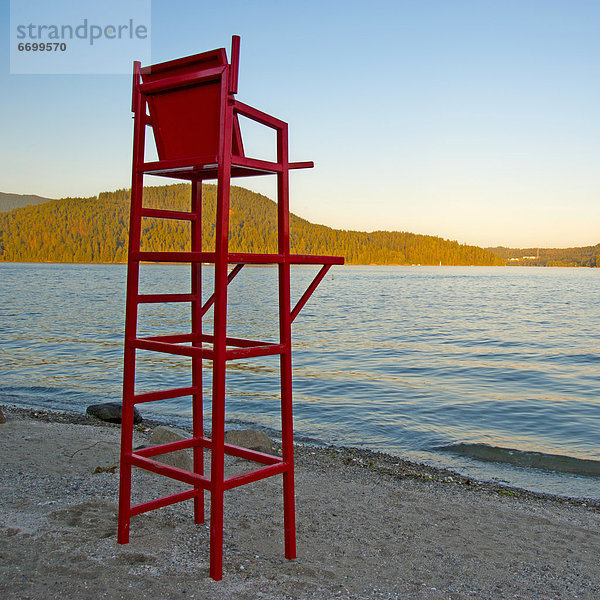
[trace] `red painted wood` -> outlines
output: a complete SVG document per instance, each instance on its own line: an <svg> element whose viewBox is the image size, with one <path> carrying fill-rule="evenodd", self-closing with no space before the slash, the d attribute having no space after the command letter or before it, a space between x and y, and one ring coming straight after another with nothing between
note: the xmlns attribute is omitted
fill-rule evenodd
<svg viewBox="0 0 600 600"><path fill-rule="evenodd" d="M194 437L158 445L142 448L135 450L133 454L136 456L147 457L151 457L179 450L187 449L195 447L199 445L197 441Z"/></svg>
<svg viewBox="0 0 600 600"><path fill-rule="evenodd" d="M297 316L325 276L329 270L331 266L330 264L325 264L321 269L295 306L291 313L290 317L290 321L293 322Z"/></svg>
<svg viewBox="0 0 600 600"><path fill-rule="evenodd" d="M193 486L200 485L205 489L211 489L211 481L207 478L179 468L171 466L149 458L143 457L134 453L128 456L127 460L131 465L136 466L157 474L166 476L179 481L193 485Z"/></svg>
<svg viewBox="0 0 600 600"><path fill-rule="evenodd" d="M214 303L215 299L215 294L213 294L205 303L202 307L201 312L201 317L211 308ZM229 274L227 280L227 284L229 285L236 275L240 272L244 265L239 263Z"/></svg>
<svg viewBox="0 0 600 600"><path fill-rule="evenodd" d="M228 90L230 94L237 94L238 90L239 61L240 49L240 36L234 35L232 38L231 57L230 76L229 88Z"/></svg>
<svg viewBox="0 0 600 600"><path fill-rule="evenodd" d="M176 503L184 501L196 497L197 493L195 489L191 490L187 490L144 503L136 505L131 507L131 515L134 516L140 514Z"/></svg>
<svg viewBox="0 0 600 600"><path fill-rule="evenodd" d="M151 402L175 398L191 395L197 392L198 388L194 386L191 387L175 388L167 390L134 394L133 400L135 404L142 403Z"/></svg>
<svg viewBox="0 0 600 600"><path fill-rule="evenodd" d="M146 294L138 296L138 303L158 303L181 302L191 302L194 300L194 296L191 294Z"/></svg>
<svg viewBox="0 0 600 600"><path fill-rule="evenodd" d="M341 257L290 254L289 170L314 167L311 161L290 163L288 153L288 128L285 122L234 99L238 87L239 37L233 36L230 65L224 48L143 68L135 62L132 105L135 119L133 147L132 184L126 310L118 543L128 543L131 516L186 500L194 500L194 522L204 522L204 492L210 493L210 576L218 581L223 575L223 497L226 490L279 474L283 476L285 557L296 557L293 439L291 324L332 265L345 262ZM279 354L280 359L282 434L282 458L225 443L226 361ZM231 178L251 175L274 175L277 179L278 252L273 254L229 253L229 210ZM227 286L246 264L275 264L278 269L279 340L267 342L228 336ZM193 429L191 438L155 447L133 450L133 408L135 404L191 396ZM136 353L140 350L185 356L191 358L191 386L135 394ZM185 302L190 304L190 332L140 338L137 334L139 303ZM141 222L143 218L188 220L191 224L191 252L140 251ZM143 179L148 173L192 182L191 212L142 208ZM139 294L140 262L190 263L190 293ZM131 507L131 471L133 466L189 484L189 489ZM245 157L238 118L239 114L276 131L278 156L275 162ZM202 181L208 179L217 179L216 242L214 252L205 252L202 243ZM293 309L290 296L290 273L293 264L323 265L319 272ZM202 361L212 361L212 393L211 438L204 437ZM193 472L166 465L150 457L182 449L193 450ZM225 476L225 455L232 455L264 465L239 475ZM214 264L214 293L202 302L202 263ZM144 157L146 125L152 128L160 160L147 163ZM214 306L213 333L203 330L203 317ZM204 452L210 452L211 476L204 474ZM237 266L228 274L229 264Z"/></svg>
<svg viewBox="0 0 600 600"><path fill-rule="evenodd" d="M178 220L184 220L195 221L197 217L196 214L179 211L160 210L158 209L143 208L141 211L141 215L144 217L158 218L162 218Z"/></svg>
<svg viewBox="0 0 600 600"><path fill-rule="evenodd" d="M202 336L203 332L202 323L202 263L195 263L190 265L191 269L191 290L193 298L190 317L192 334L192 347L202 349ZM202 381L203 356L192 356L192 384L195 389L192 399L192 412L193 434L194 440L201 440L204 435L203 396ZM191 245L192 251L201 252L202 248L202 181L192 181L191 211L197 217L191 226ZM194 500L194 519L196 524L204 523L205 515L204 491L202 487L197 485ZM193 449L193 470L195 474L204 475L204 447L198 442Z"/></svg>
<svg viewBox="0 0 600 600"><path fill-rule="evenodd" d="M280 463L253 470L243 474L233 476L225 480L224 489L228 490L275 475L289 471L289 464L281 463ZM289 558L296 558L294 557L286 557Z"/></svg>
<svg viewBox="0 0 600 600"><path fill-rule="evenodd" d="M340 257L304 255L262 254L236 253L229 253L227 259L229 264L237 263L244 264L276 264L287 261L291 264L336 264L340 265L344 263L344 259ZM147 262L199 262L214 263L216 255L212 252L133 252L132 256L138 261Z"/></svg>

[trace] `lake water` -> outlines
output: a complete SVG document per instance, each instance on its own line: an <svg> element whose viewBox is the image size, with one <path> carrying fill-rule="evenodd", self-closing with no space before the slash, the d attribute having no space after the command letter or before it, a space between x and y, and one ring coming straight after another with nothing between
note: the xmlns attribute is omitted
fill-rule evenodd
<svg viewBox="0 0 600 600"><path fill-rule="evenodd" d="M294 404L296 437L328 444L363 447L453 469L474 477L500 481L530 489L574 496L600 497L600 450L600 295L600 269L413 267L344 267L333 269L294 323ZM120 400L126 267L122 265L0 264L0 403L83 412L88 404ZM231 427L259 426L271 432L279 430L278 359L269 357L229 363L227 413ZM231 335L276 341L276 269L246 266L230 286ZM139 391L189 384L188 359L140 352ZM189 267L173 265L143 265L144 291L189 291ZM143 307L143 333L186 332L189 319L183 305ZM139 407L144 416L165 419L177 424L190 424L189 397ZM313 271L302 266L293 272L293 294L297 298L312 279ZM210 395L210 370L207 362L205 389ZM206 268L206 287L211 286L212 272Z"/></svg>

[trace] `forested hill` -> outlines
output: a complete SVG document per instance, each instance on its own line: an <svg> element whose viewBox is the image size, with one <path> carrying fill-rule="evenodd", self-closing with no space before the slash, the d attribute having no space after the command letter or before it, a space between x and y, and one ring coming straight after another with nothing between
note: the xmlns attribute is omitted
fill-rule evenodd
<svg viewBox="0 0 600 600"><path fill-rule="evenodd" d="M43 203L50 201L52 199L42 197L35 195L25 195L0 192L0 212L8 211L25 206Z"/></svg>
<svg viewBox="0 0 600 600"><path fill-rule="evenodd" d="M129 190L120 190L89 198L65 198L0 214L0 261L55 262L122 262L126 261L129 211ZM292 214L290 220L292 252L300 254L344 255L347 264L500 265L505 262L496 255L479 247L465 245L435 237L402 232L381 231L370 233L340 230L313 224ZM266 197L239 187L232 187L230 225L230 252L277 252L276 223L276 204ZM172 251L189 249L189 222L145 218L142 239L142 250ZM188 183L144 188L144 206L177 210L189 210L190 189ZM203 234L205 252L214 249L214 228L216 189L215 185L204 185Z"/></svg>

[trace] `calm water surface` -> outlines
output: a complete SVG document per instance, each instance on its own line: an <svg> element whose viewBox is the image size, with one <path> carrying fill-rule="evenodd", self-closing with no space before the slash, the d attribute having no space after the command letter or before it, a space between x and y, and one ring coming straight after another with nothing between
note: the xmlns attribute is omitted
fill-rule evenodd
<svg viewBox="0 0 600 600"><path fill-rule="evenodd" d="M588 474L600 471L600 339L599 269L411 267L339 267L329 275L294 324L294 387L295 425L298 436L325 443L365 447L456 470L475 477L497 480L532 489L576 496L600 497L600 478ZM126 267L119 265L0 264L0 378L0 403L84 412L88 404L120 399ZM227 414L233 427L251 424L277 431L279 427L278 360L268 357L229 364ZM230 286L231 335L276 341L276 269L264 267L246 267ZM189 384L188 359L141 352L138 391ZM183 305L143 307L142 334L186 332L189 319ZM144 291L189 291L189 268L182 266L143 265ZM143 414L183 424L190 423L189 398L141 406ZM314 275L310 269L299 268L293 272L293 294L298 297ZM205 370L205 389L210 394L210 370ZM212 273L206 268L205 288L211 287Z"/></svg>

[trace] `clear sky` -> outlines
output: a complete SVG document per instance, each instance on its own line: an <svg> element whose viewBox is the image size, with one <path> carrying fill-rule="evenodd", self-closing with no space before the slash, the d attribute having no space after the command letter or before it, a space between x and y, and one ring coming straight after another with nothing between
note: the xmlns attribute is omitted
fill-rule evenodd
<svg viewBox="0 0 600 600"><path fill-rule="evenodd" d="M153 0L151 30L152 63L229 45L232 33L241 35L239 99L290 122L291 160L315 160L316 169L292 173L291 210L308 220L338 228L366 230L400 230L436 235L478 245L565 247L600 243L600 2L596 0L317 0L264 0L216 2L192 0ZM0 191L56 197L88 196L130 185L132 121L130 111L131 77L124 75L11 75L9 59L9 1L0 0L2 37L0 71ZM273 197L273 183L262 178L238 182ZM248 143L259 154L266 152L262 136L248 130Z"/></svg>

